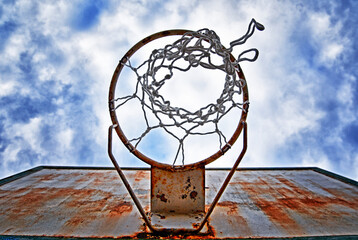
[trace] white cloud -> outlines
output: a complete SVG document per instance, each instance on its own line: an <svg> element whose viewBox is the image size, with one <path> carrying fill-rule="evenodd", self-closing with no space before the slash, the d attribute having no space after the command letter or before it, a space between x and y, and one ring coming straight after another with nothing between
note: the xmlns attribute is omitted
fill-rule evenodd
<svg viewBox="0 0 358 240"><path fill-rule="evenodd" d="M58 147L62 149L62 152L65 152L71 149L73 138L73 134L74 136L73 130L69 128L68 128L59 132L57 136L59 144L59 146Z"/></svg>
<svg viewBox="0 0 358 240"><path fill-rule="evenodd" d="M15 83L17 82L7 82L3 81L5 82L0 82L0 97L2 97L13 94L15 90L17 84Z"/></svg>
<svg viewBox="0 0 358 240"><path fill-rule="evenodd" d="M3 168L0 173L1 174L12 174L18 171L23 171L33 166L28 162L23 159L19 159L19 154L22 150L31 148L33 151L43 156L44 156L44 152L40 145L41 141L40 142L39 135L40 127L42 120L41 118L33 118L26 124L11 124L6 127L5 131L7 135L11 134L12 138L11 143L7 146L2 154L2 159ZM38 165L42 163L37 160L32 158L33 164ZM12 165L17 167L11 167Z"/></svg>
<svg viewBox="0 0 358 240"><path fill-rule="evenodd" d="M358 154L357 155L356 154L352 160L352 165L350 169L354 171L353 172L351 176L350 177L354 179L358 179ZM345 172L342 172L342 175L345 175ZM355 168L355 172L354 170Z"/></svg>
<svg viewBox="0 0 358 240"><path fill-rule="evenodd" d="M29 123L25 124L15 124L10 128L11 132L13 132L14 136L21 138L27 143L30 145L31 149L39 153L43 152L42 151L42 149L40 145L41 142L39 138L40 136L39 132L40 130L41 125L43 121L41 117L37 117L30 120Z"/></svg>
<svg viewBox="0 0 358 240"><path fill-rule="evenodd" d="M332 43L328 45L325 48L323 53L321 53L321 57L323 60L324 61L329 61L337 59L342 52L343 52L344 48L344 47L342 44Z"/></svg>
<svg viewBox="0 0 358 240"><path fill-rule="evenodd" d="M337 100L340 104L340 106L338 114L343 125L355 122L357 117L357 112L355 111L354 100L354 85L357 84L357 80L355 76L348 74L346 74L342 76L341 80L342 82L336 92L336 98Z"/></svg>
<svg viewBox="0 0 358 240"><path fill-rule="evenodd" d="M350 41L342 34L344 31L344 27L341 21L337 21L336 23L333 23L331 16L324 12L311 13L307 24L310 28L315 47L318 49L319 54L317 60L323 64L326 64L331 67L335 60L337 60L346 50L350 48Z"/></svg>
<svg viewBox="0 0 358 240"><path fill-rule="evenodd" d="M109 2L106 10L100 14L98 23L85 31L79 32L71 28L71 21L74 17L74 3L64 1L35 3L30 1L19 1L15 7L5 9L0 21L4 22L12 18L18 20L18 27L8 40L0 58L0 66L8 66L9 71L6 75L6 80L1 79L0 88L0 97L15 94L50 101L57 107L51 114L44 113L31 119L26 123L15 123L11 128L16 135L12 136L10 131L5 132L11 141L3 154L10 161L15 159L22 146L28 146L43 157L53 156L48 161L55 163L64 158L63 164L76 163L80 159L74 159L78 152L73 145L82 141L88 141L100 147L94 150L93 164L106 165L110 163L106 153L107 137L107 129L110 124L107 102L109 83L118 61L131 46L150 34L163 30L175 28L183 28L195 30L205 27L216 30L225 46L246 32L247 26L252 17L265 25L266 30L262 32L257 31L245 46L233 49L235 56L245 49L255 47L261 51L258 61L254 63L241 63L248 82L251 105L248 117L249 131L249 148L242 166L284 166L317 165L324 168L333 169L332 159L320 150L311 150L306 153L301 149L296 159L277 159L277 154L294 138L300 139L302 132L318 133L321 129L321 120L328 117L330 113L318 105L327 98L319 91L333 81L318 69L312 66L312 62L337 69L342 68L340 62L350 49L352 43L348 37L343 35L345 18L334 19L326 10L314 10L309 4L301 5L294 2L268 1L184 1L167 1L158 7L162 3L149 1ZM331 143L342 143L341 131L346 125L355 121L354 93L355 79L354 74L349 73L341 78L342 84L337 84L337 101L341 123L325 141ZM35 86L26 81L20 87L18 83L21 73L16 64L20 62L20 54L26 51L32 54L32 67L36 73ZM58 144L58 149L51 155L50 150L42 147L39 130L44 122L57 128L52 137L53 141ZM38 33L45 37L50 43L47 49L35 48L33 41L33 33ZM228 161L221 164L229 166L240 150L242 144L240 138L233 149L225 156ZM121 160L130 159L128 152L121 143L117 143L115 150ZM53 99L46 99L46 94L38 90L43 85L54 81L50 92ZM64 57L57 63L51 62L51 53ZM314 60L304 54L309 45L313 46L312 52ZM1 110L2 116L8 117L6 110ZM357 164L357 157L351 163ZM176 92L185 92L182 88ZM13 123L6 122L7 127ZM210 150L213 146L207 145Z"/></svg>
<svg viewBox="0 0 358 240"><path fill-rule="evenodd" d="M302 162L302 166L309 167L318 167L327 170L334 171L334 169L330 161L327 157L327 156L321 153L312 151L309 150L303 157Z"/></svg>

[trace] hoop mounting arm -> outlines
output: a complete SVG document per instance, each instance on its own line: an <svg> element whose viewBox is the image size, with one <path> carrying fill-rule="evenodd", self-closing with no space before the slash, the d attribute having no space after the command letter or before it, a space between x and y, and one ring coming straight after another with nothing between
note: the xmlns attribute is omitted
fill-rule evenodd
<svg viewBox="0 0 358 240"><path fill-rule="evenodd" d="M135 194L123 172L112 153L112 132L116 125L110 125L108 133L108 154L114 166L127 190L134 202L144 221L152 233L174 233L172 234L180 233L199 233L203 228L207 222L210 216L229 183L242 159L246 152L247 148L247 123L242 120L243 128L243 147L241 152L223 183L221 187L210 206L203 219L200 223L197 228L158 228L154 227L149 219L146 214L141 204Z"/></svg>

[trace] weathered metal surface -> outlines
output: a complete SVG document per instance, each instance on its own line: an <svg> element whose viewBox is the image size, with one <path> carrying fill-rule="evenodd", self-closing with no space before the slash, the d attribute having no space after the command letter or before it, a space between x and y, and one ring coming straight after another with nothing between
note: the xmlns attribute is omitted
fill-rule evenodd
<svg viewBox="0 0 358 240"><path fill-rule="evenodd" d="M178 213L182 214L189 213L203 213L205 210L205 167L203 166L202 168L183 171L170 171L154 167L151 168L151 212L163 214L168 213Z"/></svg>
<svg viewBox="0 0 358 240"><path fill-rule="evenodd" d="M190 238L227 238L260 237L336 236L354 235L358 237L358 188L355 181L350 184L323 174L313 169L269 170L257 170L241 170L236 172L213 212L206 227L202 233ZM136 238L153 237L143 224L139 213L114 169L67 169L45 168L12 181L8 181L0 187L0 235L48 236L67 237L131 237ZM150 209L150 169L146 170L123 170L147 213ZM206 170L206 208L208 208L229 170Z"/></svg>
<svg viewBox="0 0 358 240"><path fill-rule="evenodd" d="M150 200L151 222L157 229L193 229L193 226L199 226L205 211L205 166L200 167L202 168L179 171L170 171L154 167L151 168L151 202Z"/></svg>

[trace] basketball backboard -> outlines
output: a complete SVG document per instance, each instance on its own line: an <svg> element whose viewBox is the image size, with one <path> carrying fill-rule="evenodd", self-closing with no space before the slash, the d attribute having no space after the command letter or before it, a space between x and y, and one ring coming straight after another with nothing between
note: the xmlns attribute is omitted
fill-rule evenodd
<svg viewBox="0 0 358 240"><path fill-rule="evenodd" d="M276 238L333 236L344 239L348 236L358 236L358 183L354 181L317 168L254 168L237 170L232 180L214 210L202 232L197 234L175 236L181 238ZM126 189L113 168L49 167L38 167L0 181L0 239L7 237L14 239L21 237L27 238L40 237L91 238L141 238L172 237L176 235L158 236L152 233L145 225ZM134 188L136 193L146 212L150 210L150 169L124 169L123 171ZM222 181L228 173L228 169L206 169L205 206L209 206Z"/></svg>

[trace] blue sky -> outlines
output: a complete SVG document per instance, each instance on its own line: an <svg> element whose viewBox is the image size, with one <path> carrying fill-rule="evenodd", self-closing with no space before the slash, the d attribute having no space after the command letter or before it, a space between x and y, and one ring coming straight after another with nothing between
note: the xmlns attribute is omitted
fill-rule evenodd
<svg viewBox="0 0 358 240"><path fill-rule="evenodd" d="M249 129L249 148L241 167L285 167L316 166L358 180L358 90L357 1L223 1L211 0L201 1L187 0L174 1L53 1L3 0L0 5L0 178L40 165L62 165L111 166L107 153L107 129L110 124L107 103L108 90L111 77L118 61L132 45L152 33L168 29L180 28L196 30L206 27L215 31L221 38L224 45L241 36L245 31L252 17L266 26L265 31L255 33L247 46L260 49L260 58L254 63L241 63L248 82L250 96ZM116 143L115 152L121 164L129 166L144 166L132 157L120 143ZM231 166L232 160L229 155L227 160L214 166ZM162 149L156 145L155 150Z"/></svg>

